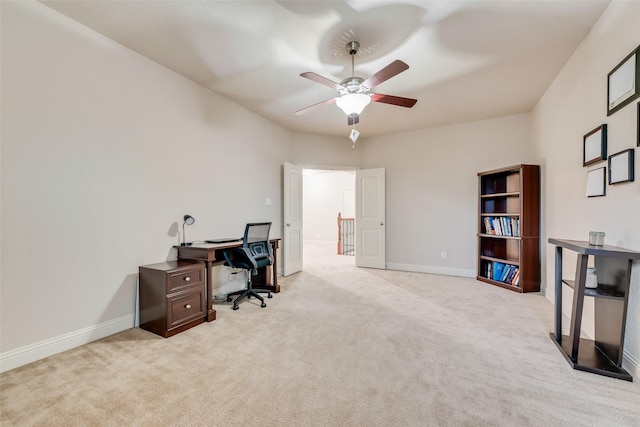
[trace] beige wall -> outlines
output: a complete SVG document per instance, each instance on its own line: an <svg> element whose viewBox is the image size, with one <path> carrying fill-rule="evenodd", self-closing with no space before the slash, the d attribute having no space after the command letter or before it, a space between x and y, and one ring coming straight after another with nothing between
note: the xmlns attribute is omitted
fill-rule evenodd
<svg viewBox="0 0 640 427"><path fill-rule="evenodd" d="M552 84L533 112L534 143L541 159L543 182L543 275L548 297L553 300L554 250L547 242L548 237L587 240L589 231L596 230L606 232L605 243L640 251L640 159L635 148L636 182L606 186L606 197L587 198L585 194L587 171L606 165L606 161L590 167L582 167L583 135L603 123L608 124L608 155L636 146L637 112L637 100L607 118L606 110L607 94L607 74L640 43L640 2L615 2L611 4ZM625 343L625 357L638 367L640 363L640 263L636 262L634 266L629 302ZM565 277L571 277L575 269L575 258L569 251L565 260ZM592 304L584 315L584 325L587 332L593 336L593 319ZM570 314L571 292L566 289L563 298L566 315Z"/></svg>
<svg viewBox="0 0 640 427"><path fill-rule="evenodd" d="M289 162L298 164L304 167L309 167L319 169L338 169L343 166L346 169L354 169L360 165L361 159L360 141L358 141L356 150L352 149L352 145L347 132L344 137L335 137L298 133L291 133L291 150L289 154Z"/></svg>
<svg viewBox="0 0 640 427"><path fill-rule="evenodd" d="M11 364L11 350L23 350L35 355L93 338L133 326L137 266L173 258L184 213L195 216L197 222L187 229L187 240L241 235L248 220L273 220L273 236L280 236L281 200L280 167L290 151L290 133L155 63L35 2L2 2L2 243L1 348L4 369ZM266 206L265 197L272 197L272 206Z"/></svg>
<svg viewBox="0 0 640 427"><path fill-rule="evenodd" d="M468 276L475 277L477 258L477 172L522 163L535 163L530 136L530 119L528 113L505 117L366 139L359 148L363 153L362 168L384 167L386 171L386 259L388 268ZM447 251L447 259L441 259L441 251Z"/></svg>

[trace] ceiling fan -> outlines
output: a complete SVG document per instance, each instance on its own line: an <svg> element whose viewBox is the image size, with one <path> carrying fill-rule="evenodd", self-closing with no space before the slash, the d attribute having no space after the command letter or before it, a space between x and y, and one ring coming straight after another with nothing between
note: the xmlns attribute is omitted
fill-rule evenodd
<svg viewBox="0 0 640 427"><path fill-rule="evenodd" d="M359 123L359 116L363 110L371 101L378 102L410 108L414 106L417 101L416 99L373 93L369 92L383 82L408 69L409 65L397 59L367 79L355 76L354 67L354 58L359 49L360 45L358 41L352 41L346 44L346 49L352 60L352 76L345 79L338 83L312 72L303 72L300 76L332 88L338 91L340 96L309 106L295 112L296 116L302 114L317 106L327 104L335 103L348 115L348 125Z"/></svg>

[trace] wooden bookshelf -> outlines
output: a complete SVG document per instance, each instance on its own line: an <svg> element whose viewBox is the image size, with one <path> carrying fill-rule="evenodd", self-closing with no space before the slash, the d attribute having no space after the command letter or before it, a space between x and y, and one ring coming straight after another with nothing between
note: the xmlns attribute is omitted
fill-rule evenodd
<svg viewBox="0 0 640 427"><path fill-rule="evenodd" d="M478 173L479 191L478 236L478 266L477 279L498 286L518 292L538 292L540 288L540 244L539 240L540 218L540 173L538 165L521 164L513 166Z"/></svg>

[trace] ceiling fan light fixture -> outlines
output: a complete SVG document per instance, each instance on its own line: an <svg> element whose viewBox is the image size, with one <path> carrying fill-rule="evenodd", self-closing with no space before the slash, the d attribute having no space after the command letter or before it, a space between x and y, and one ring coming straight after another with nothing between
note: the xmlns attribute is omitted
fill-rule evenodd
<svg viewBox="0 0 640 427"><path fill-rule="evenodd" d="M360 115L364 109L371 101L371 97L368 95L360 93L354 93L350 94L344 95L336 99L336 104L345 114L349 116L354 114L356 115Z"/></svg>

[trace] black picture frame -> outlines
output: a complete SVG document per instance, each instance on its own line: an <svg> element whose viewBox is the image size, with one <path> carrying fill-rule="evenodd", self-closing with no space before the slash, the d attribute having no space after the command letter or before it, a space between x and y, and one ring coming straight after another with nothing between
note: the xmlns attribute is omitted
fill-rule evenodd
<svg viewBox="0 0 640 427"><path fill-rule="evenodd" d="M609 185L617 184L625 182L630 182L634 181L634 159L635 149L631 148L632 149L627 149L611 155L608 159L609 177Z"/></svg>
<svg viewBox="0 0 640 427"><path fill-rule="evenodd" d="M607 159L607 124L603 124L589 132L583 136L583 167L585 167Z"/></svg>
<svg viewBox="0 0 640 427"><path fill-rule="evenodd" d="M607 116L609 116L622 108L640 96L640 46L638 46L617 65L607 76Z"/></svg>
<svg viewBox="0 0 640 427"><path fill-rule="evenodd" d="M587 197L598 197L606 195L606 167L603 166L599 168L588 171L587 175L587 179L586 192Z"/></svg>

